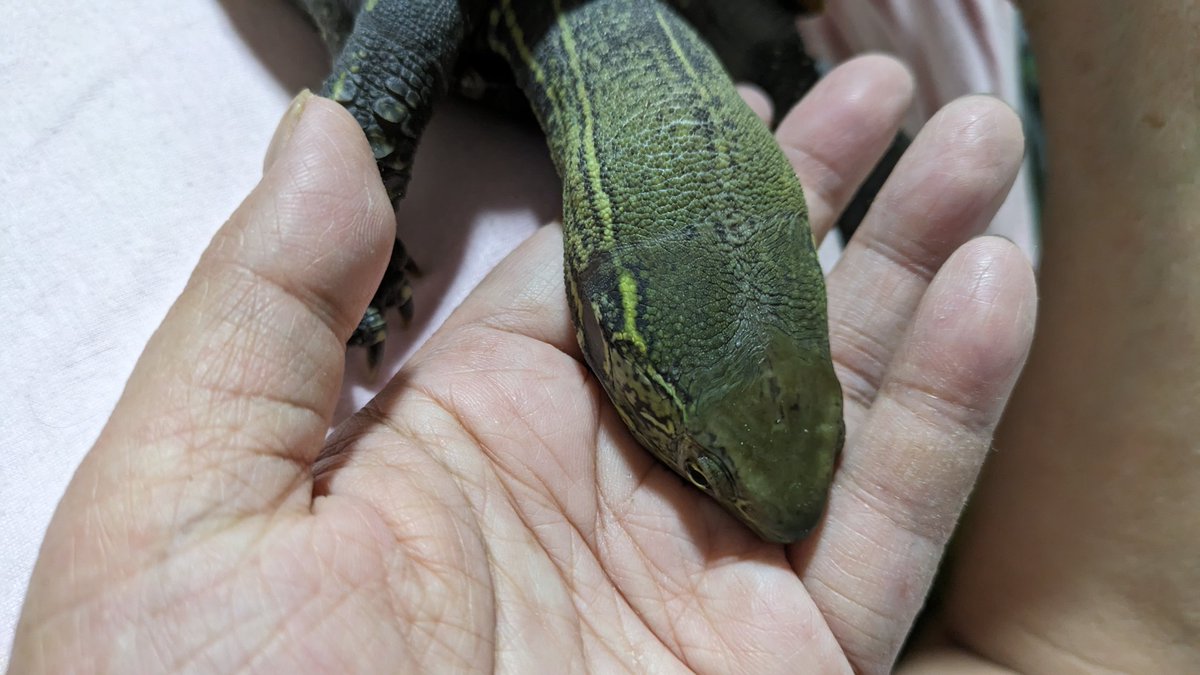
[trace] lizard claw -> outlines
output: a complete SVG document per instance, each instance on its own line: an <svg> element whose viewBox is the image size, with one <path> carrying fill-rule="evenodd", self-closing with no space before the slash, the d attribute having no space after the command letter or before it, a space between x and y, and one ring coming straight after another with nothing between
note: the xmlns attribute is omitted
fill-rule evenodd
<svg viewBox="0 0 1200 675"><path fill-rule="evenodd" d="M371 302L347 344L351 346L363 346L368 348L368 364L373 371L381 358L387 333L387 322L385 315L389 309L396 308L401 316L401 328L408 326L414 314L413 291L409 279L420 275L420 270L408 255L401 241L396 239L387 270Z"/></svg>

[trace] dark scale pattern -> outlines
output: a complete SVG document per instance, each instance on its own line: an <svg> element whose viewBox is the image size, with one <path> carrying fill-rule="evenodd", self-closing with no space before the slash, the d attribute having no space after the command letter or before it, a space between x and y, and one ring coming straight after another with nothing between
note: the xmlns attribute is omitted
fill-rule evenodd
<svg viewBox="0 0 1200 675"><path fill-rule="evenodd" d="M585 78L582 87L592 105L593 127L606 130L593 136L602 189L611 205L613 250L618 265L632 274L641 295L637 323L663 376L690 391L688 378L701 374L735 350L755 344L755 332L772 325L802 339L826 335L824 306L812 306L812 295L804 290L822 285L805 219L802 191L771 137L739 100L716 60L678 24L676 37L687 63L663 43L662 29L655 17L636 26L609 17L593 19L609 30L576 31L574 41L582 72L614 71L609 78ZM577 225L581 258L606 248L604 228L595 223L596 184L581 177L587 173L586 142L566 141L576 165L568 171L581 176L566 179L568 220ZM550 58L556 42L544 40L538 49L549 79L577 110L578 83L566 58ZM610 330L620 332L625 314L609 278L600 281L612 310ZM706 84L707 95L696 95L696 77ZM581 135L586 123L573 122Z"/></svg>
<svg viewBox="0 0 1200 675"><path fill-rule="evenodd" d="M789 2L785 0L671 0L670 4L692 25L696 27L735 81L750 81L761 87L773 102L776 124L815 83L819 77L816 65L805 49L804 43L795 26L795 14L800 11L809 12L819 11L821 3L810 0Z"/></svg>
<svg viewBox="0 0 1200 675"><path fill-rule="evenodd" d="M334 68L321 93L343 104L363 128L379 166L384 185L394 204L404 197L411 175L413 157L436 100L446 93L471 17L465 13L473 3L442 0L357 0L301 0L308 12L323 29L326 41L335 49ZM406 323L413 311L408 274L417 270L398 239L386 274L350 344L371 346L370 361L377 361L386 331L385 312L397 307ZM347 34L346 14L355 15L351 33Z"/></svg>

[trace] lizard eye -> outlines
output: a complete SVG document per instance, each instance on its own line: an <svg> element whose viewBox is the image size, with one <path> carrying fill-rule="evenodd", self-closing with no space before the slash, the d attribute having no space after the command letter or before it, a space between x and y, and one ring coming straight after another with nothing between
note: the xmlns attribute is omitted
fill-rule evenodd
<svg viewBox="0 0 1200 675"><path fill-rule="evenodd" d="M701 490L708 491L710 487L708 480L697 461L693 459L687 462L685 468L686 476L691 483Z"/></svg>
<svg viewBox="0 0 1200 675"><path fill-rule="evenodd" d="M735 492L732 477L722 461L707 451L704 451L688 459L684 466L684 471L687 478L691 483L701 490L725 497L730 497Z"/></svg>

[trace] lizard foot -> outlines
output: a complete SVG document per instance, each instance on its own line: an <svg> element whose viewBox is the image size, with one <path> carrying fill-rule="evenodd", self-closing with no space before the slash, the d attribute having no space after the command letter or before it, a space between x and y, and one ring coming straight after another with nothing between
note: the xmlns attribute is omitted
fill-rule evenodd
<svg viewBox="0 0 1200 675"><path fill-rule="evenodd" d="M429 110L422 110L420 104L429 95L407 85L407 80L393 76L370 79L356 66L334 75L327 87L332 98L345 106L361 125L374 154L387 195L394 207L404 198L411 173L411 162L418 136L412 125L423 126ZM409 257L403 243L397 237L387 270L366 312L347 345L367 347L367 360L371 371L375 369L383 353L387 330L387 312L393 308L399 310L402 328L408 325L413 315L413 293L409 280L420 272ZM404 72L400 65L393 64L393 70Z"/></svg>
<svg viewBox="0 0 1200 675"><path fill-rule="evenodd" d="M382 356L387 330L386 312L395 307L401 316L401 329L409 324L413 315L413 293L409 279L420 276L420 270L409 256L402 242L398 238L394 244L391 258L380 285L367 309L347 344L351 346L362 346L367 348L367 358L369 367L374 370Z"/></svg>
<svg viewBox="0 0 1200 675"><path fill-rule="evenodd" d="M445 93L468 23L462 7L472 4L440 0L384 0L351 3L326 0L303 0L303 4L320 26L335 55L332 71L321 92L344 106L361 126L377 163L386 192L393 205L404 198L418 141L431 115L434 100ZM363 318L348 344L368 347L368 362L374 367L382 353L387 325L386 314L395 307L406 325L413 314L411 277L419 272L397 238L388 268Z"/></svg>

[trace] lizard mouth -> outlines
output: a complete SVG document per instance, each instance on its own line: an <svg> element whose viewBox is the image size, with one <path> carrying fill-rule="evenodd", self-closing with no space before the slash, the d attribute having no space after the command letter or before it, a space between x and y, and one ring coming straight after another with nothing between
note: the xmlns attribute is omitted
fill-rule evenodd
<svg viewBox="0 0 1200 675"><path fill-rule="evenodd" d="M736 508L739 519L764 540L771 543L784 544L790 544L803 539L814 529L815 523L806 518L773 518L747 509L748 504L738 503Z"/></svg>

